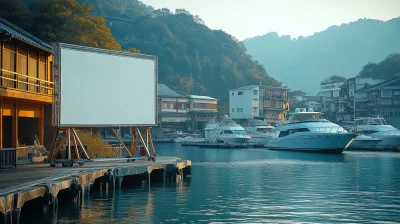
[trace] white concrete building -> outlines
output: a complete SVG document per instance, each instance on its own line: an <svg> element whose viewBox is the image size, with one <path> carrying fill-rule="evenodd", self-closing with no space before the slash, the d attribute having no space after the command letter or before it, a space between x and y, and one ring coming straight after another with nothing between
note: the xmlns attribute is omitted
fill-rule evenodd
<svg viewBox="0 0 400 224"><path fill-rule="evenodd" d="M233 119L260 119L265 121L270 124L274 124L278 120L284 122L288 114L289 108L289 104L288 89L283 87L279 87L254 85L249 85L251 86L246 86L235 89L229 91L229 116Z"/></svg>
<svg viewBox="0 0 400 224"><path fill-rule="evenodd" d="M331 98L335 98L339 97L340 91L341 88L344 83L333 83L335 84L330 84L320 85L320 90L318 94L318 96L322 97Z"/></svg>
<svg viewBox="0 0 400 224"><path fill-rule="evenodd" d="M246 86L235 89L229 91L229 116L233 119L252 119L260 116L260 85L252 85L250 86Z"/></svg>

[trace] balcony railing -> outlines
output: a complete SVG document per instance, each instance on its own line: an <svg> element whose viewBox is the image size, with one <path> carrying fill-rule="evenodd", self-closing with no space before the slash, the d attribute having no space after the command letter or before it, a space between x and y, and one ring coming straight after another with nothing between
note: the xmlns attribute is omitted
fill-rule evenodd
<svg viewBox="0 0 400 224"><path fill-rule="evenodd" d="M4 69L0 69L1 70L1 74L0 78L1 82L1 86L7 88L21 90L34 93L38 93L48 95L52 95L54 83L49 81L33 77L10 71Z"/></svg>
<svg viewBox="0 0 400 224"><path fill-rule="evenodd" d="M284 96L278 95L264 94L264 98L268 99L279 100L283 100L288 101L288 97Z"/></svg>

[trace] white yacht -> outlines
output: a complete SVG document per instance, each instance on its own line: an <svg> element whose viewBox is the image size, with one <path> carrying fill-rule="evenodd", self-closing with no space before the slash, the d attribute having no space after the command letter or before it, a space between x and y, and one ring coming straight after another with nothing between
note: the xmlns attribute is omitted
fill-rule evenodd
<svg viewBox="0 0 400 224"><path fill-rule="evenodd" d="M258 145L266 145L269 141L269 140L277 138L279 132L273 129L276 127L268 125L265 121L253 119L249 119L241 123L243 127L250 136L251 138L248 143L252 143Z"/></svg>
<svg viewBox="0 0 400 224"><path fill-rule="evenodd" d="M381 150L388 150L386 149L395 150L400 150L400 130L399 130L392 126L387 124L384 118L379 116L377 117L363 117L354 119L355 123L356 132L362 134L373 137L382 139L375 147L376 149Z"/></svg>
<svg viewBox="0 0 400 224"><path fill-rule="evenodd" d="M206 142L213 143L221 143L238 144L247 143L251 138L247 133L243 127L238 124L226 115L225 115L223 119L220 123L208 124L207 125L205 129L205 136Z"/></svg>
<svg viewBox="0 0 400 224"><path fill-rule="evenodd" d="M381 138L370 136L363 134L358 133L357 137L354 140L347 150L374 150L379 142L383 141L382 140ZM353 121L344 121L342 127L344 128L348 131L357 134L355 127L355 122Z"/></svg>
<svg viewBox="0 0 400 224"><path fill-rule="evenodd" d="M355 134L350 134L340 126L325 119L320 118L323 113L315 112L310 108L308 112L305 108L296 108L295 112L286 125L281 125L277 128L279 131L279 135L277 139L270 140L266 147L270 150L280 150L293 151L340 154L350 145L356 136Z"/></svg>

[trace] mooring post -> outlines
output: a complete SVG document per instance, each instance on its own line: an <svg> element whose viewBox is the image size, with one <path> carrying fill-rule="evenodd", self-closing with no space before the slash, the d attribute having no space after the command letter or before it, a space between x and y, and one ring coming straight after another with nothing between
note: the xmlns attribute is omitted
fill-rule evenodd
<svg viewBox="0 0 400 224"><path fill-rule="evenodd" d="M120 176L118 176L115 178L116 184L115 182L116 186L115 187L119 189L117 190L121 190L121 188L124 177Z"/></svg>
<svg viewBox="0 0 400 224"><path fill-rule="evenodd" d="M148 186L150 189L151 181L151 173L152 172L148 173Z"/></svg>
<svg viewBox="0 0 400 224"><path fill-rule="evenodd" d="M19 208L15 209L12 211L12 220L13 222L11 223L19 224L21 209Z"/></svg>
<svg viewBox="0 0 400 224"><path fill-rule="evenodd" d="M5 214L4 215L4 223L7 224L12 224L13 222L12 216L12 212L10 212L12 211L8 212Z"/></svg>

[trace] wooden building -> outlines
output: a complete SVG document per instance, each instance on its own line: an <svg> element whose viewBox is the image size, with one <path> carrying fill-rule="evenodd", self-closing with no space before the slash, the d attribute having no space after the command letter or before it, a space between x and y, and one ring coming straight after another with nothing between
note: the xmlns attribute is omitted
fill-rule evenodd
<svg viewBox="0 0 400 224"><path fill-rule="evenodd" d="M15 148L22 145L33 145L35 140L38 139L39 143L43 144L44 134L44 106L52 104L53 86L51 72L52 54L52 50L51 46L9 22L0 18L0 120L0 148Z"/></svg>

